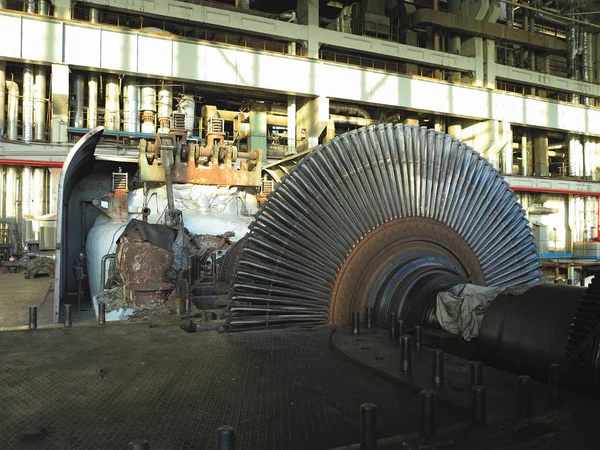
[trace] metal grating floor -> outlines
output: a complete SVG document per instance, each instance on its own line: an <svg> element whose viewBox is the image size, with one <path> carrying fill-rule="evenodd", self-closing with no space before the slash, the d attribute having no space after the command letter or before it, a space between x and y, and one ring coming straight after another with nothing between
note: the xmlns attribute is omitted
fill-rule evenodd
<svg viewBox="0 0 600 450"><path fill-rule="evenodd" d="M235 426L239 449L321 449L354 443L359 441L359 405L370 400L379 406L379 428L381 436L400 434L419 430L419 396L344 360L328 347L332 327L309 330L271 330L229 334L210 332L188 334L176 327L151 328L138 325L104 326L0 333L0 441L2 449L126 449L128 441L135 438L149 439L152 449L208 449L216 447L216 427L226 424ZM465 416L459 409L439 403L437 417L438 426L464 420Z"/></svg>

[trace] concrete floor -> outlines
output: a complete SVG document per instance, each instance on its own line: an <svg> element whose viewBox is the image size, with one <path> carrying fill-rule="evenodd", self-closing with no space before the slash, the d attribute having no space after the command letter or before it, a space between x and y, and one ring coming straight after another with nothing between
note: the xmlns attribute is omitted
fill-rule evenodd
<svg viewBox="0 0 600 450"><path fill-rule="evenodd" d="M0 331L7 327L24 326L28 325L28 312L30 306L37 306L38 310L38 325L51 324L53 319L53 289L54 279L46 276L39 277L34 279L25 279L23 271L18 273L0 273Z"/></svg>

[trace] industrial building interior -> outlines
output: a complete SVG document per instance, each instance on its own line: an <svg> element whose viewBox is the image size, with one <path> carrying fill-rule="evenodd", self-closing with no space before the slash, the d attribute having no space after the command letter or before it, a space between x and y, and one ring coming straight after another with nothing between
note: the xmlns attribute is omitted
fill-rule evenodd
<svg viewBox="0 0 600 450"><path fill-rule="evenodd" d="M0 448L87 449L505 449L600 449L600 248L600 0L0 0L0 405Z"/></svg>

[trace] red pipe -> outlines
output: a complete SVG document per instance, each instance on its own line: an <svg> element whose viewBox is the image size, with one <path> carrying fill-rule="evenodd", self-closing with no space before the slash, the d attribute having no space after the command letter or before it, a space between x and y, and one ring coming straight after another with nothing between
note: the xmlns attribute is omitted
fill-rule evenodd
<svg viewBox="0 0 600 450"><path fill-rule="evenodd" d="M42 161L28 160L0 159L0 165L16 165L23 166L46 167L53 167L62 168L63 162Z"/></svg>
<svg viewBox="0 0 600 450"><path fill-rule="evenodd" d="M593 196L600 197L600 192L596 191L581 191L560 189L538 188L532 187L512 186L509 187L514 191L539 192L549 193L562 194L580 195Z"/></svg>

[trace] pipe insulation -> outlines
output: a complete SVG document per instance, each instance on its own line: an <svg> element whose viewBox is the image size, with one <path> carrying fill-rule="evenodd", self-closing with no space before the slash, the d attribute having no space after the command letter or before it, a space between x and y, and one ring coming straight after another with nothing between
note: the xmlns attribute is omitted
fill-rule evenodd
<svg viewBox="0 0 600 450"><path fill-rule="evenodd" d="M170 129L170 121L173 109L173 99L172 88L169 86L163 86L158 93L157 108L157 112L159 123L159 133L169 133Z"/></svg>
<svg viewBox="0 0 600 450"><path fill-rule="evenodd" d="M98 24L99 22L99 10L96 8L90 8L89 11L89 17L90 23L94 24Z"/></svg>
<svg viewBox="0 0 600 450"><path fill-rule="evenodd" d="M590 67L589 38L589 33L583 31L582 36L582 79L587 82L590 80L589 75ZM589 106L590 104L590 99L588 96L584 96L582 100L584 105Z"/></svg>
<svg viewBox="0 0 600 450"><path fill-rule="evenodd" d="M155 127L156 105L157 104L156 97L156 88L151 86L145 86L141 88L141 98L140 109L142 112L142 118L141 133L154 133L156 129Z"/></svg>
<svg viewBox="0 0 600 450"><path fill-rule="evenodd" d="M8 92L7 124L7 136L9 140L17 141L17 133L18 111L19 88L17 83L13 81L7 81L6 85Z"/></svg>
<svg viewBox="0 0 600 450"><path fill-rule="evenodd" d="M33 136L33 94L34 78L32 65L25 65L23 73L23 102L22 119L23 139L25 143L31 143Z"/></svg>
<svg viewBox="0 0 600 450"><path fill-rule="evenodd" d="M193 95L189 94L183 94L178 104L178 109L185 114L185 128L188 133L192 133L194 128L195 116L195 99Z"/></svg>
<svg viewBox="0 0 600 450"><path fill-rule="evenodd" d="M4 179L5 174L5 170L4 167L0 167L0 192L5 192ZM0 199L0 217L5 217L4 200L5 202L4 194Z"/></svg>
<svg viewBox="0 0 600 450"><path fill-rule="evenodd" d="M48 15L48 2L45 0L39 0L38 3L38 14L43 15Z"/></svg>
<svg viewBox="0 0 600 450"><path fill-rule="evenodd" d="M34 132L35 140L40 141L46 140L46 91L47 87L46 78L46 72L44 67L38 66L35 70L34 99Z"/></svg>
<svg viewBox="0 0 600 450"><path fill-rule="evenodd" d="M0 141L4 138L6 126L6 65L5 61L0 61Z"/></svg>
<svg viewBox="0 0 600 450"><path fill-rule="evenodd" d="M572 135L569 142L569 168L568 166L569 175L571 176L582 177L584 168L583 145L580 138L574 135Z"/></svg>
<svg viewBox="0 0 600 450"><path fill-rule="evenodd" d="M127 77L123 91L124 117L123 130L129 132L139 132L139 114L138 110L139 100L139 89L136 78Z"/></svg>
<svg viewBox="0 0 600 450"><path fill-rule="evenodd" d="M344 113L349 116L357 116L361 117L365 119L370 119L371 115L365 109L351 105L330 105L330 112L333 113L340 114Z"/></svg>
<svg viewBox="0 0 600 450"><path fill-rule="evenodd" d="M90 74L88 81L88 107L87 124L87 128L92 129L97 126L98 104L98 75L94 74Z"/></svg>
<svg viewBox="0 0 600 450"><path fill-rule="evenodd" d="M30 14L35 14L35 0L25 0L24 5L25 12L29 13Z"/></svg>
<svg viewBox="0 0 600 450"><path fill-rule="evenodd" d="M85 83L83 74L79 73L75 75L73 85L73 90L75 98L75 112L73 126L77 128L84 128L84 87Z"/></svg>
<svg viewBox="0 0 600 450"><path fill-rule="evenodd" d="M118 77L111 75L107 77L105 103L105 130L119 131L120 127L120 86Z"/></svg>
<svg viewBox="0 0 600 450"><path fill-rule="evenodd" d="M31 213L33 217L42 217L45 213L45 202L46 194L45 179L46 169L38 167L35 167L33 173L33 182L32 180L33 197Z"/></svg>
<svg viewBox="0 0 600 450"><path fill-rule="evenodd" d="M18 196L17 192L18 188L18 170L16 166L9 166L6 171L6 179L4 195L5 197L5 217L10 218L17 218L17 205L16 205Z"/></svg>

